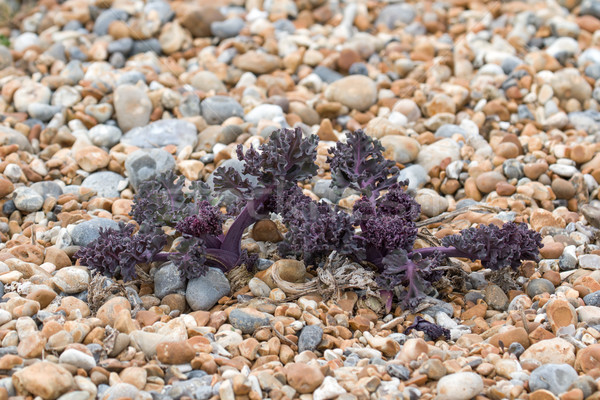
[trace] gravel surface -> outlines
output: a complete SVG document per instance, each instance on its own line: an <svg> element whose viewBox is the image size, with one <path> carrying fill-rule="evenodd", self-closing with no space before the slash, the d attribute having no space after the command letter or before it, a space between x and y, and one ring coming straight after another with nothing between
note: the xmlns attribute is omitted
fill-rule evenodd
<svg viewBox="0 0 600 400"><path fill-rule="evenodd" d="M381 1L267 0L80 0L24 2L5 0L0 8L0 399L244 399L255 400L472 399L600 399L600 234L600 0L501 1L457 0L386 2ZM453 260L462 272L441 283L437 298L424 302L416 314L395 306L388 315L380 299L362 291L345 290L334 296L316 292L295 299L271 279L274 268L286 282L304 283L314 276L295 260L266 261L267 238L281 238L275 223L247 233L242 246L263 256L256 275L225 276L218 269L186 283L171 264L148 266L149 280L126 286L98 279L72 257L77 249L98 237L100 229L128 221L134 193L141 182L171 169L191 180L207 178L221 164L236 167L235 146L261 144L275 129L293 127L319 135L319 178L304 188L314 196L349 208L358 197L330 190L326 151L349 130L361 129L384 144L387 157L397 162L422 208L422 220L458 210L463 211L425 226L437 239L481 223L526 222L544 237L540 262L524 262L517 274L498 276L477 263ZM451 338L436 340L417 330L405 331L417 316L448 329ZM488 205L483 214L468 207Z"/></svg>

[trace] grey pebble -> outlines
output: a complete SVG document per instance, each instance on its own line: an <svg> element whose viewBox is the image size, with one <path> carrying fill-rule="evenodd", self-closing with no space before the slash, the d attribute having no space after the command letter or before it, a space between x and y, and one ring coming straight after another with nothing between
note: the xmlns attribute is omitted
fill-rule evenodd
<svg viewBox="0 0 600 400"><path fill-rule="evenodd" d="M322 339L323 335L323 329L318 325L306 325L301 331L298 340L298 352L300 353L307 350L315 351L317 347L320 343Z"/></svg>
<svg viewBox="0 0 600 400"><path fill-rule="evenodd" d="M105 218L96 218L91 220L86 221L74 226L71 233L71 237L75 245L83 246L87 245L99 237L100 233L100 228L108 229L110 228L119 230L119 224L112 220Z"/></svg>
<svg viewBox="0 0 600 400"><path fill-rule="evenodd" d="M175 160L171 154L162 148L157 149L140 149L128 155L125 161L125 167L131 184L136 191L140 184L145 181L150 180L154 178L162 173L174 170L176 165Z"/></svg>
<svg viewBox="0 0 600 400"><path fill-rule="evenodd" d="M218 95L206 98L201 104L201 110L203 118L211 125L216 125L220 124L229 118L234 116L241 117L245 115L242 107L237 100L231 97Z"/></svg>
<svg viewBox="0 0 600 400"><path fill-rule="evenodd" d="M15 195L13 199L15 205L18 210L29 213L37 211L41 209L44 202L44 198L37 192L29 187L20 187L15 190Z"/></svg>
<svg viewBox="0 0 600 400"><path fill-rule="evenodd" d="M170 144L180 147L184 147L188 145L195 147L197 143L197 130L194 124L183 120L176 120L163 120L157 121L145 126L132 129L125 134L121 139L121 143L142 148L150 148L163 147Z"/></svg>
<svg viewBox="0 0 600 400"><path fill-rule="evenodd" d="M239 329L245 334L253 334L256 329L269 324L269 316L266 314L251 308L238 308L231 311L229 315L229 322L234 328Z"/></svg>
<svg viewBox="0 0 600 400"><path fill-rule="evenodd" d="M127 179L116 173L109 171L103 171L97 172L91 174L82 182L81 187L92 189L97 192L97 196L109 198L119 197L122 184Z"/></svg>
<svg viewBox="0 0 600 400"><path fill-rule="evenodd" d="M158 269L154 276L154 295L162 300L166 295L176 293L185 293L185 281L179 272L179 268L172 262L167 262Z"/></svg>
<svg viewBox="0 0 600 400"><path fill-rule="evenodd" d="M532 392L541 389L549 390L557 396L567 391L572 383L579 377L577 373L569 364L546 364L537 368L531 373L529 381L529 386Z"/></svg>
<svg viewBox="0 0 600 400"><path fill-rule="evenodd" d="M554 285L549 280L542 278L534 279L527 285L526 292L528 296L532 298L539 294L548 293L552 295L555 291Z"/></svg>
<svg viewBox="0 0 600 400"><path fill-rule="evenodd" d="M230 285L228 280L221 270L214 268L209 268L205 275L197 278L192 279L188 282L186 290L186 299L193 311L201 310L208 310L214 306L220 298L229 294L230 292Z"/></svg>

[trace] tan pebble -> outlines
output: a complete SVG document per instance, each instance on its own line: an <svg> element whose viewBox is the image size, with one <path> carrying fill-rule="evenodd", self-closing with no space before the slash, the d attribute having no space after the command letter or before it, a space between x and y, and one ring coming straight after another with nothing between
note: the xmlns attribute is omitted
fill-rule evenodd
<svg viewBox="0 0 600 400"><path fill-rule="evenodd" d="M496 185L501 182L505 182L506 179L501 173L493 171L485 172L480 174L476 179L476 184L478 189L483 193L489 193L496 189Z"/></svg>
<svg viewBox="0 0 600 400"><path fill-rule="evenodd" d="M8 179L0 178L0 198L2 198L12 193L14 189L14 184L10 181Z"/></svg>
<svg viewBox="0 0 600 400"><path fill-rule="evenodd" d="M82 318L86 318L90 316L90 310L88 304L80 299L72 296L68 296L62 298L60 305L61 309L65 311L67 316L67 320L72 320Z"/></svg>
<svg viewBox="0 0 600 400"><path fill-rule="evenodd" d="M69 257L64 250L60 249L55 246L50 246L45 249L45 253L44 262L48 262L56 266L57 270L72 265L71 261Z"/></svg>
<svg viewBox="0 0 600 400"><path fill-rule="evenodd" d="M567 225L562 217L556 217L550 212L546 210L542 209L537 209L533 211L530 217L530 224L534 230L538 231L545 226L563 228Z"/></svg>
<svg viewBox="0 0 600 400"><path fill-rule="evenodd" d="M543 258L548 259L555 259L559 258L562 254L564 249L564 244L559 242L553 242L547 243L540 249L540 254Z"/></svg>
<svg viewBox="0 0 600 400"><path fill-rule="evenodd" d="M39 396L45 399L55 399L73 388L74 384L73 378L69 372L60 365L46 361L42 361L27 367L19 371L14 374L12 380L16 390L20 393L30 393L35 396Z"/></svg>
<svg viewBox="0 0 600 400"><path fill-rule="evenodd" d="M100 307L97 313L97 317L101 320L104 325L108 325L113 326L116 319L120 311L124 310L131 311L131 305L127 299L123 297L113 297Z"/></svg>
<svg viewBox="0 0 600 400"><path fill-rule="evenodd" d="M528 348L530 346L530 342L527 331L523 328L520 327L514 328L505 327L508 329L503 329L503 331L498 333L494 335L489 339L489 343L499 348L501 342L504 348L508 348L512 343L517 343L521 344L524 348Z"/></svg>
<svg viewBox="0 0 600 400"><path fill-rule="evenodd" d="M128 199L118 199L114 201L112 205L111 210L114 215L129 215L131 211L133 203L133 201Z"/></svg>
<svg viewBox="0 0 600 400"><path fill-rule="evenodd" d="M252 238L257 241L265 241L275 243L281 241L283 238L277 227L277 224L271 220L267 219L265 220L261 220L256 222L253 227L251 233Z"/></svg>
<svg viewBox="0 0 600 400"><path fill-rule="evenodd" d="M122 382L131 384L141 390L143 389L146 383L147 376L147 372L144 368L138 367L130 367L123 370L119 375Z"/></svg>
<svg viewBox="0 0 600 400"><path fill-rule="evenodd" d="M520 357L521 360L532 359L538 361L543 364L550 363L554 363L559 364L564 363L573 366L575 361L575 350L573 345L564 339L558 338L554 338L541 341L531 345Z"/></svg>
<svg viewBox="0 0 600 400"><path fill-rule="evenodd" d="M333 128L331 121L328 118L324 118L321 122L317 134L319 136L320 140L327 141L336 141L338 140L337 136L334 131Z"/></svg>
<svg viewBox="0 0 600 400"><path fill-rule="evenodd" d="M27 295L27 299L30 299L36 301L40 304L41 310L47 307L57 295L53 290L42 288L40 288L33 291Z"/></svg>
<svg viewBox="0 0 600 400"><path fill-rule="evenodd" d="M3 356L0 359L0 369L3 370L10 370L16 366L22 365L24 360L20 357L15 355L8 354Z"/></svg>
<svg viewBox="0 0 600 400"><path fill-rule="evenodd" d="M312 393L316 388L320 386L324 379L324 375L319 368L302 363L293 363L285 366L284 370L285 372L288 384L301 394Z"/></svg>
<svg viewBox="0 0 600 400"><path fill-rule="evenodd" d="M46 342L46 338L42 336L40 332L35 332L25 338L19 342L17 349L18 355L24 358L36 358L41 356L45 346Z"/></svg>
<svg viewBox="0 0 600 400"><path fill-rule="evenodd" d="M282 289L278 288L274 288L276 289L272 289L269 295L269 298L272 300L277 301L281 301L285 300L286 296Z"/></svg>
<svg viewBox="0 0 600 400"><path fill-rule="evenodd" d="M181 364L189 362L194 358L195 352L192 346L186 341L176 342L159 343L156 348L158 361L168 364Z"/></svg>
<svg viewBox="0 0 600 400"><path fill-rule="evenodd" d="M564 199L568 200L574 197L576 192L575 188L572 183L568 181L561 178L557 178L552 181L551 187L554 193L558 199Z"/></svg>
<svg viewBox="0 0 600 400"><path fill-rule="evenodd" d="M506 182L498 182L495 189L499 196L510 196L515 193L516 189L515 186L512 185Z"/></svg>
<svg viewBox="0 0 600 400"><path fill-rule="evenodd" d="M107 166L110 160L108 153L104 150L98 147L94 146L88 146L83 148L76 152L75 157L76 161L82 169L88 172L93 172L99 169L103 168Z"/></svg>
<svg viewBox="0 0 600 400"><path fill-rule="evenodd" d="M540 162L532 163L525 164L523 168L525 176L533 180L537 180L540 176L548 170L548 164L544 161Z"/></svg>
<svg viewBox="0 0 600 400"><path fill-rule="evenodd" d="M498 156L508 159L516 158L519 154L519 148L516 144L509 142L503 142L505 143L501 143L496 147L495 151Z"/></svg>
<svg viewBox="0 0 600 400"><path fill-rule="evenodd" d="M579 350L575 362L575 366L576 370L580 372L587 373L594 369L600 368L600 344L594 344Z"/></svg>

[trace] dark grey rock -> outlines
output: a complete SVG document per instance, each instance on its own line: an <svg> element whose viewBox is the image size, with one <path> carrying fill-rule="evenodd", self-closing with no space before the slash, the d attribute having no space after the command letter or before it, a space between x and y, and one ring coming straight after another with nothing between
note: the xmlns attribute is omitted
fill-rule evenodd
<svg viewBox="0 0 600 400"><path fill-rule="evenodd" d="M109 125L102 124L98 124L93 127L88 131L88 135L93 144L97 146L106 148L110 148L119 143L120 140L123 135L122 131L118 127Z"/></svg>
<svg viewBox="0 0 600 400"><path fill-rule="evenodd" d="M235 17L222 21L215 21L211 23L211 31L213 35L219 38L229 38L237 36L244 27L245 23L243 19L239 17Z"/></svg>
<svg viewBox="0 0 600 400"><path fill-rule="evenodd" d="M52 181L42 181L31 184L30 188L35 191L45 199L49 197L58 198L62 193L63 195L63 190L61 186L57 183Z"/></svg>
<svg viewBox="0 0 600 400"><path fill-rule="evenodd" d="M591 15L597 18L600 18L600 1L596 0L585 0L581 3L579 15Z"/></svg>
<svg viewBox="0 0 600 400"><path fill-rule="evenodd" d="M505 74L509 74L518 66L524 63L522 60L517 57L513 56L509 56L503 59L501 63L501 66Z"/></svg>
<svg viewBox="0 0 600 400"><path fill-rule="evenodd" d="M520 104L517 109L518 117L520 121L526 120L530 120L535 121L535 117L531 111L529 109L526 104Z"/></svg>
<svg viewBox="0 0 600 400"><path fill-rule="evenodd" d="M405 381L409 379L411 374L410 370L406 367L402 365L398 364L387 363L389 364L386 367L386 372L391 376L399 379L403 381Z"/></svg>
<svg viewBox="0 0 600 400"><path fill-rule="evenodd" d="M66 53L68 56L69 60L81 62L82 61L87 61L88 56L79 47L75 46L70 46L67 50L66 48Z"/></svg>
<svg viewBox="0 0 600 400"><path fill-rule="evenodd" d="M183 117L192 117L200 115L201 111L200 98L194 93L188 93L184 95L183 100L179 106L179 110Z"/></svg>
<svg viewBox="0 0 600 400"><path fill-rule="evenodd" d="M161 49L160 42L155 38L150 38L150 39L134 41L131 51L131 55L134 55L148 52L152 52L156 54L161 54L162 50Z"/></svg>
<svg viewBox="0 0 600 400"><path fill-rule="evenodd" d="M230 285L228 280L221 270L214 268L209 268L207 272L204 276L192 279L188 282L186 292L186 299L193 311L201 310L208 310L214 306L220 298L229 294L230 292Z"/></svg>
<svg viewBox="0 0 600 400"><path fill-rule="evenodd" d="M80 21L75 20L71 20L65 24L62 28L62 31L76 31L84 28Z"/></svg>
<svg viewBox="0 0 600 400"><path fill-rule="evenodd" d="M368 70L367 65L363 62L354 62L350 67L348 71L349 75L363 75L368 76Z"/></svg>
<svg viewBox="0 0 600 400"><path fill-rule="evenodd" d="M592 377L588 375L584 375L579 377L573 382L569 388L569 390L577 388L583 392L583 398L587 398L597 391L597 387L596 382Z"/></svg>
<svg viewBox="0 0 600 400"><path fill-rule="evenodd" d="M317 347L320 343L322 339L323 335L323 329L318 325L306 325L301 331L298 340L298 352L300 353L307 350L315 351Z"/></svg>
<svg viewBox="0 0 600 400"><path fill-rule="evenodd" d="M414 18L416 17L416 13L412 5L406 4L393 4L385 7L381 10L377 19L375 22L375 26L382 24L386 25L389 29L393 29L402 24L406 24L407 25L413 22Z"/></svg>
<svg viewBox="0 0 600 400"><path fill-rule="evenodd" d="M179 399L184 396L191 398L195 398L204 399L205 393L207 393L206 387L209 389L212 397L212 390L211 385L212 375L207 375L199 378L194 378L183 381L176 381L170 386L165 387L164 393L172 399ZM202 394L200 397L196 397L196 393Z"/></svg>
<svg viewBox="0 0 600 400"><path fill-rule="evenodd" d="M101 228L108 229L110 228L115 229L119 229L119 224L112 220L105 218L94 218L94 219L86 221L74 226L74 227L71 233L71 237L74 244L80 246L85 246L87 245L99 237Z"/></svg>
<svg viewBox="0 0 600 400"><path fill-rule="evenodd" d="M31 153L33 150L29 141L26 136L15 130L5 126L0 125L0 145L8 145L15 144L19 145L19 150L24 151Z"/></svg>
<svg viewBox="0 0 600 400"><path fill-rule="evenodd" d="M291 21L287 19L283 18L278 20L273 23L273 27L278 31L285 32L292 34L294 33L296 28L292 21Z"/></svg>
<svg viewBox="0 0 600 400"><path fill-rule="evenodd" d="M342 74L327 67L323 66L317 66L313 71L322 81L329 84L334 82L344 77Z"/></svg>
<svg viewBox="0 0 600 400"><path fill-rule="evenodd" d="M140 184L145 181L152 179L161 174L175 169L176 165L175 160L171 154L162 148L160 149L140 149L128 155L125 162L125 167L131 184L136 191Z"/></svg>
<svg viewBox="0 0 600 400"><path fill-rule="evenodd" d="M109 171L102 171L100 172L96 172L91 174L82 182L81 187L88 188L96 191L98 196L109 198L120 197L120 192L124 187L119 190L120 186L124 185L120 182L126 181L126 179L117 173Z"/></svg>
<svg viewBox="0 0 600 400"><path fill-rule="evenodd" d="M596 291L587 295L583 298L585 304L589 306L595 306L600 307L600 291Z"/></svg>
<svg viewBox="0 0 600 400"><path fill-rule="evenodd" d="M218 95L206 98L201 104L201 110L203 118L211 125L219 125L227 119L233 116L244 117L244 112L242 106L232 97Z"/></svg>
<svg viewBox="0 0 600 400"><path fill-rule="evenodd" d="M527 295L532 298L539 294L548 293L552 295L555 291L554 285L548 280L543 278L539 278L531 281L528 283L526 291Z"/></svg>
<svg viewBox="0 0 600 400"><path fill-rule="evenodd" d="M578 261L575 251L575 246L571 245L570 246L566 246L562 254L559 259L559 266L560 270L565 271L576 269Z"/></svg>
<svg viewBox="0 0 600 400"><path fill-rule="evenodd" d="M514 343L511 343L508 349L509 353L513 354L517 357L521 357L520 356L525 350L525 349L522 344L521 344L517 342L512 342Z"/></svg>
<svg viewBox="0 0 600 400"><path fill-rule="evenodd" d="M322 199L328 199L333 203L337 203L341 199L342 195L342 191L336 188L331 188L331 179L320 179L315 182L313 189L313 193L317 196Z"/></svg>
<svg viewBox="0 0 600 400"><path fill-rule="evenodd" d="M167 262L157 270L154 276L154 295L161 299L169 294L178 293L185 294L186 283L179 272L179 268L171 262Z"/></svg>
<svg viewBox="0 0 600 400"><path fill-rule="evenodd" d="M125 57L122 53L116 52L118 53L113 53L109 58L109 63L115 68L120 68L124 67L126 61Z"/></svg>
<svg viewBox="0 0 600 400"><path fill-rule="evenodd" d="M596 80L600 79L600 64L591 64L586 67L584 71L585 75L586 75Z"/></svg>
<svg viewBox="0 0 600 400"><path fill-rule="evenodd" d="M502 168L504 175L509 179L520 179L524 177L524 169L523 165L519 160L515 159L508 159L503 162Z"/></svg>
<svg viewBox="0 0 600 400"><path fill-rule="evenodd" d="M112 9L112 8L104 11L99 15L94 24L94 29L93 31L96 35L101 36L107 35L109 25L113 22L118 20L125 21L128 19L128 14L126 11L118 9Z"/></svg>
<svg viewBox="0 0 600 400"><path fill-rule="evenodd" d="M15 205L18 210L29 213L37 211L41 209L43 205L44 199L39 193L32 189L28 187L20 187L15 190L15 195L13 199Z"/></svg>
<svg viewBox="0 0 600 400"><path fill-rule="evenodd" d="M146 78L144 74L139 71L132 70L124 73L120 75L117 79L117 86L128 85L126 84L134 85L138 82L146 82Z"/></svg>
<svg viewBox="0 0 600 400"><path fill-rule="evenodd" d="M578 377L577 373L569 364L544 364L533 371L530 376L529 385L531 391L542 389L548 390L557 396L567 391L571 385Z"/></svg>
<svg viewBox="0 0 600 400"><path fill-rule="evenodd" d="M245 334L253 334L256 329L269 324L269 316L266 314L251 308L238 308L231 311L229 315L229 322L234 328L239 329Z"/></svg>
<svg viewBox="0 0 600 400"><path fill-rule="evenodd" d="M129 38L120 38L122 39L115 40L109 43L107 49L110 55L118 52L124 54L122 55L127 55L132 50L133 44L133 39Z"/></svg>
<svg viewBox="0 0 600 400"><path fill-rule="evenodd" d="M151 148L162 147L171 144L181 147L189 145L195 147L197 143L197 130L194 124L183 120L160 120L143 127L134 128L127 132L121 139L121 143L136 146L142 148Z"/></svg>

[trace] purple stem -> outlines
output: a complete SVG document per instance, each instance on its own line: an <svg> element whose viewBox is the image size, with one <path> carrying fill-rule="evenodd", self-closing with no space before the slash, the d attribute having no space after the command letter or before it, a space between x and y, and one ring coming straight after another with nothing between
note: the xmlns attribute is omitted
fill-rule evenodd
<svg viewBox="0 0 600 400"><path fill-rule="evenodd" d="M445 247L441 246L439 247L429 247L425 248L415 249L410 253L409 252L409 257L415 254L415 253L419 253L423 258L430 256L437 252L441 253L447 257L452 257L467 258L471 259L470 255L454 247Z"/></svg>

